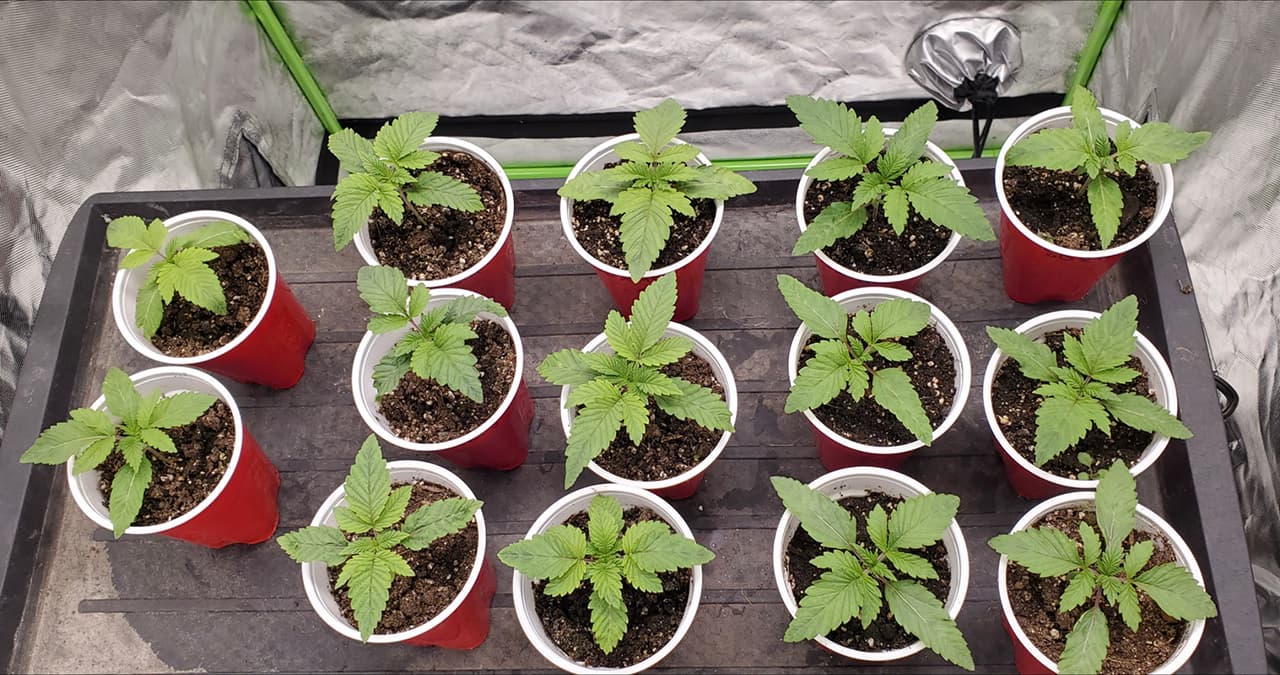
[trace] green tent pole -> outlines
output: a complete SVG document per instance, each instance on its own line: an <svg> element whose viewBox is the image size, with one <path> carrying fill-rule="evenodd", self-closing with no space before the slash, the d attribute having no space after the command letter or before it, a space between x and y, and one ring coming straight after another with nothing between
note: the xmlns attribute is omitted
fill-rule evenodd
<svg viewBox="0 0 1280 675"><path fill-rule="evenodd" d="M288 36L275 11L268 0L244 0L279 55L324 128L330 134L335 133L342 128L323 91L310 72L293 42Z"/></svg>
<svg viewBox="0 0 1280 675"><path fill-rule="evenodd" d="M1124 6L1124 0L1101 0L1099 7L1098 17L1082 49L1067 89L1063 104L1068 106L1071 102L1072 94L1076 86L1087 86L1091 78L1103 50L1110 37L1119 14Z"/></svg>

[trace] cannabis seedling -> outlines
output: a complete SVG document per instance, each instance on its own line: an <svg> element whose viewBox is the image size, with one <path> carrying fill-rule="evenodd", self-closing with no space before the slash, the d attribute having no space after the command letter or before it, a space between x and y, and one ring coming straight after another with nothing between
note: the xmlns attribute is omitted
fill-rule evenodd
<svg viewBox="0 0 1280 675"><path fill-rule="evenodd" d="M930 307L925 303L904 299L893 299L880 302L872 311L858 310L851 318L856 336L850 335L848 329L850 317L836 301L807 287L792 276L778 275L778 286L790 308L820 340L807 347L815 353L799 371L784 406L787 413L813 409L828 403L846 389L856 402L866 394L868 387L874 401L897 418L914 437L927 446L932 442L933 428L907 373L898 367L871 369L871 363L876 355L893 362L906 362L912 358L910 351L896 340L916 335L927 326L930 318Z"/></svg>
<svg viewBox="0 0 1280 675"><path fill-rule="evenodd" d="M634 126L641 142L626 141L612 148L623 161L617 166L608 169L584 172L570 180L557 191L561 197L580 201L603 200L612 204L610 215L621 216L620 238L627 266L633 280L638 281L648 272L667 243L673 223L673 212L689 216L696 215L691 199L725 200L735 196L752 193L757 189L749 180L723 167L687 164L701 152L694 144L672 143L684 125L686 113L673 99L667 99L654 108L637 112L634 117Z"/></svg>
<svg viewBox="0 0 1280 675"><path fill-rule="evenodd" d="M948 661L971 671L975 665L963 635L936 596L916 580L940 578L928 560L914 552L937 543L954 519L959 506L959 497L931 492L906 498L888 514L877 504L868 515L865 528L872 545L866 548L858 541L856 519L835 500L789 477L775 476L770 479L786 509L796 517L801 527L825 550L809 562L826 571L803 592L795 616L784 634L784 641L797 642L824 636L857 617L865 630L880 615L883 600L893 621Z"/></svg>
<svg viewBox="0 0 1280 675"><path fill-rule="evenodd" d="M71 410L69 421L58 423L42 432L33 445L20 458L20 462L56 465L74 458L73 473L80 474L98 467L114 452L120 453L125 461L112 480L108 510L115 537L119 538L133 522L140 511L147 488L151 482L153 469L149 454L155 452L174 454L178 452L173 440L164 430L190 424L206 412L217 399L213 396L197 392L178 392L166 397L160 390L154 390L145 396L139 393L128 376L122 370L113 367L108 372L101 387L107 410L121 421L116 423L106 412L87 408Z"/></svg>
<svg viewBox="0 0 1280 675"><path fill-rule="evenodd" d="M579 407L567 440L565 488L571 487L588 463L610 446L624 426L633 447L640 444L650 419L649 406L650 402L669 415L684 420L691 420L709 430L732 431L731 412L723 398L710 389L661 372L660 367L676 362L693 349L692 341L680 336L662 337L673 317L676 300L675 274L667 274L642 291L633 304L629 324L617 310L610 310L605 323L605 336L614 354L565 349L549 354L537 368L541 376L556 385L574 387L567 400L567 407Z"/></svg>
<svg viewBox="0 0 1280 675"><path fill-rule="evenodd" d="M1026 137L1008 149L1005 162L1011 166L1034 166L1046 169L1076 173L1083 179L1093 221L1103 248L1109 247L1117 233L1123 208L1123 195L1114 175L1121 172L1129 176L1135 176L1138 161L1156 164L1172 163L1183 159L1210 138L1210 132L1184 132L1166 123L1148 122L1134 129L1127 121L1118 124L1115 131L1114 146L1095 98L1086 88L1077 85L1072 94L1072 126L1065 128L1046 128Z"/></svg>
<svg viewBox="0 0 1280 675"><path fill-rule="evenodd" d="M253 241L251 236L237 225L227 222L213 222L187 234L175 236L165 243L168 232L161 220L155 219L148 225L138 216L124 216L112 220L107 227L107 244L112 247L131 251L122 260L121 269L136 268L158 257L138 290L135 321L148 340L154 336L163 318L163 306L172 302L175 293L195 305L222 316L227 312L226 300L220 280L207 263L219 257L211 248Z"/></svg>
<svg viewBox="0 0 1280 675"><path fill-rule="evenodd" d="M477 402L484 400L476 358L467 342L478 337L470 324L482 311L504 318L507 312L500 304L486 298L468 295L453 299L429 311L430 291L425 285L415 285L411 294L403 273L396 268L384 266L365 266L358 271L357 288L374 315L368 322L368 331L381 334L412 326L373 368L373 383L379 397L393 390L410 370L421 378L432 380Z"/></svg>
<svg viewBox="0 0 1280 675"><path fill-rule="evenodd" d="M335 251L345 248L378 207L395 224L400 225L407 209L424 228L431 228L415 206L427 207L435 205L466 212L483 210L483 203L474 189L464 182L439 172L422 170L438 158L439 154L419 147L437 126L438 114L411 111L383 126L371 142L348 128L329 136L328 147L349 174L336 185L333 195L332 217Z"/></svg>
<svg viewBox="0 0 1280 675"><path fill-rule="evenodd" d="M277 542L294 561L301 563L322 563L330 567L342 566L333 588L346 588L362 641L367 641L378 625L389 599L389 590L396 576L413 577L415 573L398 549L421 551L443 537L460 531L471 522L483 503L477 500L458 497L435 501L405 516L405 512L412 495L412 485L405 485L392 489L390 473L375 437L371 434L364 442L344 483L344 504L333 511L338 526L311 526L280 536Z"/></svg>
<svg viewBox="0 0 1280 675"><path fill-rule="evenodd" d="M591 585L589 604L594 641L606 655L612 652L628 629L628 615L622 594L623 582L644 593L662 593L663 585L657 574L704 564L715 558L713 553L693 540L676 533L664 521L652 520L633 523L623 534L624 516L622 506L614 496L596 495L588 506L588 532L567 524L556 525L537 535L508 545L497 554L501 561L535 581L548 580L542 593L556 598L576 591L586 579Z"/></svg>
<svg viewBox="0 0 1280 675"><path fill-rule="evenodd" d="M793 248L793 255L814 252L855 234L864 227L873 209L881 210L896 234L903 235L912 208L924 219L978 241L994 241L994 231L974 196L951 178L952 167L923 157L929 136L937 120L937 108L931 101L911 113L887 142L878 119L872 115L864 124L856 113L837 101L795 95L787 97L787 104L796 115L803 129L817 144L829 147L838 154L811 167L805 174L817 180L836 181L860 177L851 200L834 202L826 206L810 223Z"/></svg>
<svg viewBox="0 0 1280 675"><path fill-rule="evenodd" d="M1060 366L1057 355L1045 344L1010 329L987 327L987 333L999 349L1016 362L1024 376L1044 383L1033 392L1044 397L1036 411L1035 464L1041 466L1081 440L1094 426L1109 435L1113 421L1141 430L1181 439L1191 438L1191 432L1163 407L1136 393L1115 393L1109 385L1128 383L1140 374L1125 365L1135 353L1138 301L1130 294L1084 326L1079 340L1069 334L1063 334L1063 352L1068 365ZM1092 458L1082 452L1081 463L1087 467L1092 464Z"/></svg>
<svg viewBox="0 0 1280 675"><path fill-rule="evenodd" d="M1077 525L1079 542L1074 541L1063 531L1050 527L1034 527L990 539L990 547L1039 577L1069 579L1056 610L1062 615L1088 603L1088 608L1079 617L1068 635L1057 669L1064 673L1097 673L1102 668L1110 643L1110 627L1102 609L1104 601L1117 609L1128 630L1137 632L1141 619L1139 593L1149 596L1167 616L1187 622L1217 616L1215 603L1187 569L1176 561L1147 567L1155 547L1151 540L1132 542L1130 537L1135 525L1137 504L1136 481L1120 460L1101 473L1094 504L1097 530L1082 518Z"/></svg>

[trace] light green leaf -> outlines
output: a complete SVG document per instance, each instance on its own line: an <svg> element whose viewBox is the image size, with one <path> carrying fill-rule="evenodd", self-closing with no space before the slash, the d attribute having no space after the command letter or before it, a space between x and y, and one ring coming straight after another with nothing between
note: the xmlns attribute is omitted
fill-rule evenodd
<svg viewBox="0 0 1280 675"><path fill-rule="evenodd" d="M795 616L788 626L783 639L787 642L797 642L826 635L858 615L863 605L872 603L879 604L879 589L876 580L866 574L853 556L845 551L828 551L813 560L814 564L828 569L804 591L804 595L800 598Z"/></svg>
<svg viewBox="0 0 1280 675"><path fill-rule="evenodd" d="M411 356L407 354L398 355L394 353L388 353L373 367L372 378L374 387L379 397L389 393L394 390L401 380L411 369Z"/></svg>
<svg viewBox="0 0 1280 675"><path fill-rule="evenodd" d="M892 186L885 192L884 211L886 218L897 235L901 235L905 230L909 216L908 197L907 192L900 186Z"/></svg>
<svg viewBox="0 0 1280 675"><path fill-rule="evenodd" d="M140 467L143 462L147 460L145 453L145 444L136 436L127 435L119 439L117 446L127 465L136 470Z"/></svg>
<svg viewBox="0 0 1280 675"><path fill-rule="evenodd" d="M406 548L417 551L425 548L444 536L461 531L475 519L475 515L484 504L480 500L461 498L449 498L434 502L418 509L405 518L400 530L408 535L403 543Z"/></svg>
<svg viewBox="0 0 1280 675"><path fill-rule="evenodd" d="M673 363L692 350L693 344L691 340L680 335L661 339L645 349L636 362L643 365L657 367Z"/></svg>
<svg viewBox="0 0 1280 675"><path fill-rule="evenodd" d="M618 541L623 525L623 510L618 500L612 496L598 494L592 498L587 509L588 517L588 533L590 545L589 551L592 556L601 557L615 553L618 549Z"/></svg>
<svg viewBox="0 0 1280 675"><path fill-rule="evenodd" d="M387 605L390 587L396 575L412 576L412 571L398 554L387 550L374 550L355 554L343 567L335 586L346 586L362 641L367 641L376 628Z"/></svg>
<svg viewBox="0 0 1280 675"><path fill-rule="evenodd" d="M1091 398L1080 398L1070 399L1055 397L1045 398L1037 410L1035 445L1037 467L1041 466L1081 440L1092 427L1096 425L1103 429L1108 429L1106 413L1101 403Z"/></svg>
<svg viewBox="0 0 1280 675"><path fill-rule="evenodd" d="M341 565L347 556L343 553L348 544L346 537L338 528L326 526L310 526L283 535L277 538L277 542L290 558L299 563L320 562L330 566Z"/></svg>
<svg viewBox="0 0 1280 675"><path fill-rule="evenodd" d="M910 191L927 186L941 179L945 179L952 184L956 183L950 179L952 167L944 163L931 160L923 160L910 167L903 177L900 184L903 189Z"/></svg>
<svg viewBox="0 0 1280 675"><path fill-rule="evenodd" d="M886 178L891 179L901 175L921 158L924 153L928 138L937 120L937 107L932 101L928 101L906 117L895 134L888 139L883 156L877 164L877 171Z"/></svg>
<svg viewBox="0 0 1280 675"><path fill-rule="evenodd" d="M989 336L999 349L1011 358L1018 364L1023 375L1031 379L1053 383L1059 379L1052 370L1058 366L1057 357L1048 346L1027 336L1008 329L988 326L986 330Z"/></svg>
<svg viewBox="0 0 1280 675"><path fill-rule="evenodd" d="M189 391L175 393L161 399L154 408L151 417L151 426L162 429L179 427L193 422L204 414L217 401L217 397L205 393Z"/></svg>
<svg viewBox="0 0 1280 675"><path fill-rule="evenodd" d="M403 516L412 494L412 487L408 485L403 485L392 490L382 509L376 516L373 523L373 530L381 535L381 531L398 523Z"/></svg>
<svg viewBox="0 0 1280 675"><path fill-rule="evenodd" d="M620 542L620 549L640 568L649 572L670 572L679 569L686 569L710 562L714 557L713 553L692 539L673 532L667 524L659 521L643 521L630 526Z"/></svg>
<svg viewBox="0 0 1280 675"><path fill-rule="evenodd" d="M154 428L145 428L140 430L139 435L140 439L149 446L163 452L171 454L177 454L177 449L172 439L164 432Z"/></svg>
<svg viewBox="0 0 1280 675"><path fill-rule="evenodd" d="M870 342L879 342L884 340L914 336L928 325L930 317L930 306L926 303L900 298L881 301L870 313L870 336L863 336Z"/></svg>
<svg viewBox="0 0 1280 675"><path fill-rule="evenodd" d="M1102 157L1110 154L1110 140L1105 122L1102 116L1096 100L1091 92L1085 88L1077 85L1072 92L1071 107L1073 128L1079 131L1094 156Z"/></svg>
<svg viewBox="0 0 1280 675"><path fill-rule="evenodd" d="M875 352L887 360L894 362L904 362L910 360L912 355L906 347L896 342L880 342L873 345Z"/></svg>
<svg viewBox="0 0 1280 675"><path fill-rule="evenodd" d="M682 164L694 160L700 152L699 147L685 143L670 145L662 150L656 157L656 161L664 163L675 164Z"/></svg>
<svg viewBox="0 0 1280 675"><path fill-rule="evenodd" d="M731 422L732 414L722 396L710 389L679 378L671 378L672 382L682 391L679 395L661 395L653 397L654 402L666 413L683 420L691 420L708 430L733 431Z"/></svg>
<svg viewBox="0 0 1280 675"><path fill-rule="evenodd" d="M401 329L408 325L410 320L407 316L387 315L378 314L369 318L367 325L367 329L374 334L382 334Z"/></svg>
<svg viewBox="0 0 1280 675"><path fill-rule="evenodd" d="M1156 164L1172 163L1182 160L1208 140L1210 132L1185 132L1163 122L1149 122L1140 126L1129 134L1122 148L1117 133L1117 151L1119 155Z"/></svg>
<svg viewBox="0 0 1280 675"><path fill-rule="evenodd" d="M1006 163L1010 166L1035 166L1051 170L1072 171L1082 167L1092 154L1085 135L1075 128L1050 128L1041 130L1022 139L1012 146L1006 154Z"/></svg>
<svg viewBox="0 0 1280 675"><path fill-rule="evenodd" d="M78 475L97 468L110 454L116 448L116 437L112 435L93 442L82 452L75 456L73 464L73 473Z"/></svg>
<svg viewBox="0 0 1280 675"><path fill-rule="evenodd" d="M349 244L360 229L368 223L374 208L381 201L400 197L395 185L381 182L368 174L354 173L341 180L335 188L333 195L333 204L331 214L333 222L335 250L341 250Z"/></svg>
<svg viewBox="0 0 1280 675"><path fill-rule="evenodd" d="M560 577L582 562L587 554L587 537L580 529L567 525L556 525L535 536L512 543L501 550L497 556L502 562L534 580L549 579Z"/></svg>
<svg viewBox="0 0 1280 675"><path fill-rule="evenodd" d="M165 237L160 237L160 242L156 242L150 233L146 224L142 218L130 215L113 219L107 226L106 231L107 242L110 247L128 250L132 249L146 253L143 262L159 251ZM141 263L127 265L121 267L134 267Z"/></svg>
<svg viewBox="0 0 1280 675"><path fill-rule="evenodd" d="M826 207L818 214L801 234L793 248L792 255L810 253L826 248L839 240L856 234L865 224L869 216L864 206L856 206L850 202L834 202Z"/></svg>
<svg viewBox="0 0 1280 675"><path fill-rule="evenodd" d="M373 313L386 315L407 316L406 307L409 293L406 279L403 273L397 268L389 266L364 266L357 271L357 286L360 295Z"/></svg>
<svg viewBox="0 0 1280 675"><path fill-rule="evenodd" d="M649 593L663 593L663 582L657 574L643 569L630 557L623 557L622 562L622 574L629 585L636 589Z"/></svg>
<svg viewBox="0 0 1280 675"><path fill-rule="evenodd" d="M643 348L638 337L632 329L630 325L617 310L611 310L606 317L605 332L606 338L609 344L619 356L629 361L637 361L643 352Z"/></svg>
<svg viewBox="0 0 1280 675"><path fill-rule="evenodd" d="M339 509L351 516L350 527L339 523L343 530L353 534L359 534L374 529L390 498L391 490L390 474L382 455L380 446L375 436L371 434L364 441L344 482L345 500L345 509Z"/></svg>
<svg viewBox="0 0 1280 675"><path fill-rule="evenodd" d="M963 636L941 602L923 586L916 582L907 580L897 580L884 585L884 596L895 621L911 634L919 639L930 649L948 661L968 670L973 670L974 662L969 648Z"/></svg>
<svg viewBox="0 0 1280 675"><path fill-rule="evenodd" d="M635 130L639 135L642 143L655 153L672 141L682 128L685 122L686 114L684 110L675 100L668 98L656 106L650 109L638 111L633 118Z"/></svg>
<svg viewBox="0 0 1280 675"><path fill-rule="evenodd" d="M474 212L483 210L483 203L475 189L467 183L441 173L425 171L419 174L415 182L406 188L405 193L409 200L419 206L429 206L438 205L465 212Z"/></svg>
<svg viewBox="0 0 1280 675"><path fill-rule="evenodd" d="M1060 598L1058 613L1065 613L1079 606L1092 597L1097 583L1096 577L1092 571L1086 569L1076 572L1070 579Z"/></svg>
<svg viewBox="0 0 1280 675"><path fill-rule="evenodd" d="M842 307L832 299L809 288L795 278L788 275L778 275L777 280L779 289L787 303L797 317L803 321L813 333L821 337L832 339L844 339L847 332L848 316Z"/></svg>
<svg viewBox="0 0 1280 675"><path fill-rule="evenodd" d="M1166 614L1176 619L1191 621L1213 617L1217 615L1216 607L1212 599L1187 569L1174 562L1170 562L1151 568L1138 576L1132 581L1138 588L1152 598Z"/></svg>
<svg viewBox="0 0 1280 675"><path fill-rule="evenodd" d="M144 282L139 289L136 304L136 323L147 339L151 339L156 333L163 318L163 303L158 284L150 280Z"/></svg>
<svg viewBox="0 0 1280 675"><path fill-rule="evenodd" d="M162 297L170 297L174 290L182 297L196 305L220 315L226 313L226 303L221 284L216 274L205 262L216 255L204 249L188 248L178 252L172 257L156 265L156 278Z"/></svg>
<svg viewBox="0 0 1280 675"><path fill-rule="evenodd" d="M601 453L616 437L622 425L623 406L620 394L615 397L591 401L578 411L569 434L566 445L565 488L571 487L588 463Z"/></svg>
<svg viewBox="0 0 1280 675"><path fill-rule="evenodd" d="M329 136L327 146L330 151L339 161L342 168L351 173L364 171L378 162L377 154L371 141L360 136L353 129L345 128Z"/></svg>
<svg viewBox="0 0 1280 675"><path fill-rule="evenodd" d="M1118 182L1103 174L1089 180L1087 188L1087 195L1091 210L1091 215L1100 238L1101 243L1104 249L1109 247L1119 228L1120 218L1123 208L1123 197Z"/></svg>
<svg viewBox="0 0 1280 675"><path fill-rule="evenodd" d="M830 498L789 477L775 476L770 479L785 508L797 518L806 533L825 548L832 549L852 550L857 544L857 532L855 523L849 512Z"/></svg>
<svg viewBox="0 0 1280 675"><path fill-rule="evenodd" d="M431 339L414 351L411 366L414 372L421 377L431 379L464 395L476 402L482 402L483 391L476 365L477 360L467 342L478 337L468 324L445 323L432 332Z"/></svg>
<svg viewBox="0 0 1280 675"><path fill-rule="evenodd" d="M432 113L416 111L404 114L379 129L373 142L373 150L381 158L397 163L416 152L433 131L438 123L439 115Z"/></svg>
<svg viewBox="0 0 1280 675"><path fill-rule="evenodd" d="M940 539L953 521L959 508L959 498L953 495L937 493L928 493L910 497L904 500L892 510L888 523L888 537L887 542L890 548L902 550L922 548L931 545Z"/></svg>
<svg viewBox="0 0 1280 675"><path fill-rule="evenodd" d="M784 405L785 412L789 413L814 409L831 401L844 389L850 386L850 366L847 356L827 352L815 355L799 371Z"/></svg>
<svg viewBox="0 0 1280 675"><path fill-rule="evenodd" d="M861 136L854 141L855 156L867 165L878 158L885 144L885 137L881 123L875 116L871 116L863 127ZM879 176L879 173L873 175Z"/></svg>
<svg viewBox="0 0 1280 675"><path fill-rule="evenodd" d="M805 175L812 177L816 180L835 181L851 178L860 174L864 171L866 164L858 158L841 156L823 160L806 171Z"/></svg>
<svg viewBox="0 0 1280 675"><path fill-rule="evenodd" d="M203 226L193 232L173 237L169 243L169 256L178 251L189 247L209 249L254 241L244 229L237 225L226 221L218 221Z"/></svg>
<svg viewBox="0 0 1280 675"><path fill-rule="evenodd" d="M628 622L626 609L622 596L622 565L615 557L595 561L587 566L587 577L592 584L593 589L588 604L591 615L593 636L597 644L605 654L611 653L627 630Z"/></svg>
<svg viewBox="0 0 1280 675"><path fill-rule="evenodd" d="M741 195L754 193L757 188L749 179L725 167L703 165L689 168L687 172L682 170L681 175L672 178L673 187L689 199L710 199L722 201Z"/></svg>
<svg viewBox="0 0 1280 675"><path fill-rule="evenodd" d="M675 273L669 273L649 284L638 296L631 306L630 328L633 339L641 354L661 339L673 318L677 299L677 282Z"/></svg>
<svg viewBox="0 0 1280 675"><path fill-rule="evenodd" d="M857 114L842 103L826 99L797 95L786 97L786 103L796 116L802 129L809 135L816 144L829 147L839 153L853 157L861 157L856 145L862 134L862 123Z"/></svg>
<svg viewBox="0 0 1280 675"><path fill-rule="evenodd" d="M1149 540L1137 542L1130 547L1125 557L1124 568L1125 575L1131 579L1137 576L1148 563L1154 551L1154 544Z"/></svg>
<svg viewBox="0 0 1280 675"><path fill-rule="evenodd" d="M885 555L887 560L899 571L917 579L938 579L937 573L928 560L920 556L902 551L887 551Z"/></svg>
<svg viewBox="0 0 1280 675"><path fill-rule="evenodd" d="M865 174L855 187L851 197L851 206L855 208L870 204L879 199L893 184L878 173Z"/></svg>
<svg viewBox="0 0 1280 675"><path fill-rule="evenodd" d="M628 178L621 178L603 171L592 171L582 173L569 180L557 190L557 194L561 197L578 201L602 200L612 202L616 200L621 192L631 187L634 179Z"/></svg>
<svg viewBox="0 0 1280 675"><path fill-rule="evenodd" d="M876 547L881 551L886 551L891 548L888 542L888 516L882 507L878 504L867 514L866 528L868 536Z"/></svg>
<svg viewBox="0 0 1280 675"><path fill-rule="evenodd" d="M1083 562L1075 543L1062 532L1052 528L1033 528L1007 534L999 535L990 539L989 544L994 550L1039 576L1044 577L1057 577L1082 568Z"/></svg>
<svg viewBox="0 0 1280 675"><path fill-rule="evenodd" d="M917 440L927 446L931 444L933 433L932 425L928 418L907 374L899 368L883 368L875 372L871 385L873 399L881 406L893 414Z"/></svg>
<svg viewBox="0 0 1280 675"><path fill-rule="evenodd" d="M499 317L507 317L507 312L502 305L486 297L470 295L465 295L450 300L443 306L445 310L443 322L469 324L473 321L482 313L487 313ZM415 294L418 288L423 286L415 286Z"/></svg>
<svg viewBox="0 0 1280 675"><path fill-rule="evenodd" d="M111 367L105 375L102 386L102 391L108 409L127 423L136 420L142 400L141 396L137 391L128 375L119 368Z"/></svg>
<svg viewBox="0 0 1280 675"><path fill-rule="evenodd" d="M556 577L549 579L543 590L544 594L554 597L560 597L571 593L579 588L586 573L586 561L578 560L571 565L567 571Z"/></svg>
<svg viewBox="0 0 1280 675"><path fill-rule="evenodd" d="M1067 637L1065 648L1058 663L1058 671L1064 673L1096 673L1100 670L1109 646L1109 633L1105 616L1099 607L1092 607L1082 614Z"/></svg>
<svg viewBox="0 0 1280 675"><path fill-rule="evenodd" d="M1097 521L1108 551L1120 550L1124 541L1132 531L1135 522L1137 503L1136 481L1122 461L1118 460L1100 473L1095 505Z"/></svg>
<svg viewBox="0 0 1280 675"><path fill-rule="evenodd" d="M114 436L117 430L116 425L108 415L102 411L88 408L80 408L70 411L70 419L104 436Z"/></svg>
<svg viewBox="0 0 1280 675"><path fill-rule="evenodd" d="M31 447L20 458L21 463L49 464L53 465L62 464L81 452L86 451L94 444L105 439L115 440L114 433L108 436L78 421L73 420L56 424L42 432Z"/></svg>
<svg viewBox="0 0 1280 675"><path fill-rule="evenodd" d="M562 386L577 386L591 381L597 377L599 360L592 355L573 349L562 349L548 355L537 367L538 373L546 380L554 384Z"/></svg>
<svg viewBox="0 0 1280 675"><path fill-rule="evenodd" d="M1138 302L1136 296L1130 295L1113 305L1087 324L1081 334L1080 349L1087 366L1079 369L1086 374L1091 375L1102 372L1124 365L1132 356L1135 350L1138 313Z"/></svg>
<svg viewBox="0 0 1280 675"><path fill-rule="evenodd" d="M626 190L618 195L611 210L612 215L621 215L620 236L626 261L632 280L638 282L649 269L667 243L673 222L671 207L684 197L671 188L654 188L634 187Z"/></svg>
<svg viewBox="0 0 1280 675"><path fill-rule="evenodd" d="M137 517L144 499L146 490L152 478L152 463L143 455L135 467L127 463L119 468L112 481L108 510L115 538L119 538Z"/></svg>
<svg viewBox="0 0 1280 675"><path fill-rule="evenodd" d="M1091 566L1099 559L1102 554L1102 544L1098 534L1088 523L1082 520L1078 524L1078 531L1081 538L1083 553L1083 558L1085 566Z"/></svg>
<svg viewBox="0 0 1280 675"><path fill-rule="evenodd" d="M979 241L995 241L995 234L989 220L975 198L968 189L949 179L939 179L930 181L909 189L907 193L910 203L922 217L929 221L947 228L963 236Z"/></svg>
<svg viewBox="0 0 1280 675"><path fill-rule="evenodd" d="M1139 601L1135 587L1131 584L1112 577L1105 577L1103 587L1105 593L1110 587L1110 592L1106 593L1108 600L1117 607L1121 615L1122 619L1130 630L1135 632L1140 628L1141 612Z"/></svg>
<svg viewBox="0 0 1280 675"><path fill-rule="evenodd" d="M627 162L640 163L646 165L653 160L653 154L642 144L632 141L627 141L613 146L612 150L617 156Z"/></svg>
<svg viewBox="0 0 1280 675"><path fill-rule="evenodd" d="M1104 401L1102 405L1118 421L1132 428L1161 434L1173 438L1185 439L1192 437L1191 431L1165 408L1140 395L1131 393L1116 394L1115 400Z"/></svg>
<svg viewBox="0 0 1280 675"><path fill-rule="evenodd" d="M639 446L643 439L646 428L649 422L649 413L646 406L647 397L634 391L627 391L622 393L621 402L621 409L624 427L633 446Z"/></svg>

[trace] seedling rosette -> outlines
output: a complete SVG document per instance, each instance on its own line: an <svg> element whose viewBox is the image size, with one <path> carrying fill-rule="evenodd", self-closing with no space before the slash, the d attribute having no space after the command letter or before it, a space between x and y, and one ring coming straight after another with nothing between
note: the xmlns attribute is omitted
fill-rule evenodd
<svg viewBox="0 0 1280 675"><path fill-rule="evenodd" d="M1015 646L1016 663L1020 672L1100 673L1113 649L1127 648L1128 656L1156 654L1152 671L1175 672L1189 659L1200 639L1206 619L1217 616L1217 607L1204 588L1203 576L1186 544L1164 520L1138 503L1135 479L1121 462L1117 462L1101 473L1096 493L1076 492L1049 499L1025 515L1009 533L992 538L989 545L1000 554L998 580L1006 627ZM1055 607L1015 606L1009 598L1011 563L1025 570L1044 589L1055 583L1061 590ZM1061 626L1063 619L1070 622L1061 643L1053 634L1031 638L1021 625L1018 614L1028 612L1041 616L1048 611ZM1167 623L1170 619L1184 623L1181 635L1168 645L1138 633L1145 623ZM1061 511L1079 515L1071 524L1041 525L1044 519Z"/></svg>
<svg viewBox="0 0 1280 675"><path fill-rule="evenodd" d="M684 124L686 113L674 100L668 99L653 108L637 112L634 117L635 133L614 138L597 146L578 161L560 191L560 213L565 236L578 254L595 268L619 308L629 308L640 291L655 279L674 271L678 279L679 297L675 317L678 322L692 317L697 312L707 251L719 228L725 200L757 190L749 180L725 168L713 166L697 147L677 138ZM609 203L609 215L620 220L616 236L624 259L615 265L600 259L599 251L588 250L575 233L575 203L598 201ZM697 200L714 200L715 218L705 238L683 258L662 266L656 265L676 228L682 227L678 217L695 218Z"/></svg>
<svg viewBox="0 0 1280 675"><path fill-rule="evenodd" d="M931 443L953 425L965 405L971 369L967 349L959 331L941 311L918 296L891 288L853 289L830 299L792 277L780 274L777 286L794 314L803 322L792 341L788 364L791 387L783 411L803 413L814 430L820 458L828 470L857 465L896 467L912 452ZM913 353L901 342L922 332L928 325L938 332L952 355L955 373L955 386L948 414L935 426L924 411L920 393L904 368L912 363ZM880 446L839 434L813 412L847 393L856 402L867 400L891 414L914 439L895 446Z"/></svg>
<svg viewBox="0 0 1280 675"><path fill-rule="evenodd" d="M1125 254L1150 239L1170 215L1174 195L1171 164L1183 159L1209 139L1208 132L1185 132L1163 122L1150 122L1140 125L1120 113L1099 107L1090 91L1078 86L1072 93L1072 104L1048 110L1023 122L1003 143L996 164L996 194L1001 206L1001 247L1005 288L1009 297L1019 302L1074 301L1084 297L1100 277ZM1073 179L1079 193L1075 198L1087 200L1090 219L1080 227L1096 232L1097 250L1072 249L1049 241L1036 232L1036 223L1026 221L1011 204L1006 183L1006 166L1040 167ZM1134 203L1127 206L1117 179L1139 173L1144 163L1157 185L1155 211L1140 234L1116 244L1122 218L1136 210Z"/></svg>

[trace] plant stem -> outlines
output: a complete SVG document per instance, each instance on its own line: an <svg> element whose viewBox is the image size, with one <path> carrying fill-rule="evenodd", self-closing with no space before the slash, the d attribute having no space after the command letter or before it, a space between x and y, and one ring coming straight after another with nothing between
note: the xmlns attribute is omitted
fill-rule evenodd
<svg viewBox="0 0 1280 675"><path fill-rule="evenodd" d="M423 228L430 230L431 226L425 220L417 210L416 206L408 198L403 186L398 186L398 191L405 206L407 211L411 212L421 225Z"/></svg>

